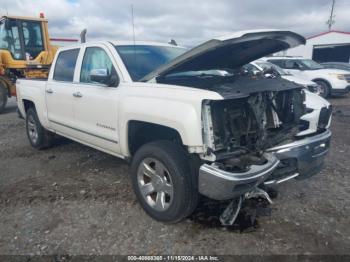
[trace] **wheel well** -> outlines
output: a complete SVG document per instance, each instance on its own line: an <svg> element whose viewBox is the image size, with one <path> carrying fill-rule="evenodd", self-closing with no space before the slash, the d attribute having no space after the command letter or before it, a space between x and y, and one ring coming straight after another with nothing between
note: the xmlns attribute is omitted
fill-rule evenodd
<svg viewBox="0 0 350 262"><path fill-rule="evenodd" d="M326 84L328 84L326 85L330 88L329 89L331 89L331 85L327 80L319 78L315 78L317 79L313 79L312 81L317 81L324 82ZM328 90L330 91L332 90Z"/></svg>
<svg viewBox="0 0 350 262"><path fill-rule="evenodd" d="M169 140L181 145L183 145L180 134L174 129L166 126L140 121L133 121L128 122L128 146L130 154L132 155L143 145L150 142L158 140Z"/></svg>
<svg viewBox="0 0 350 262"><path fill-rule="evenodd" d="M25 112L27 112L29 108L34 108L35 110L35 105L32 101L28 100L24 100L26 99L22 100L24 105Z"/></svg>

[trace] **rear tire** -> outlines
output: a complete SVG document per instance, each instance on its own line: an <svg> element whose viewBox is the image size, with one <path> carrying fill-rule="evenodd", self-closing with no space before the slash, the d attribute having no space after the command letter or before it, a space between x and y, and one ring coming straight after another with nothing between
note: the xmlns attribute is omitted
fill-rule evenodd
<svg viewBox="0 0 350 262"><path fill-rule="evenodd" d="M131 168L131 176L133 188L138 200L145 212L153 218L159 221L171 223L178 222L191 214L197 205L199 196L197 187L193 178L194 174L190 170L189 158L185 151L180 146L168 141L157 141L143 145L136 153L132 161Z"/></svg>
<svg viewBox="0 0 350 262"><path fill-rule="evenodd" d="M30 143L34 148L38 149L42 149L47 148L51 146L53 142L53 134L46 130L41 124L38 117L35 109L33 108L29 108L26 113L26 129L28 138Z"/></svg>
<svg viewBox="0 0 350 262"><path fill-rule="evenodd" d="M320 87L320 96L324 97L325 98L329 97L331 93L331 89L329 85L329 84L324 81L320 80L317 80L313 82L316 82Z"/></svg>
<svg viewBox="0 0 350 262"><path fill-rule="evenodd" d="M3 112L6 106L8 98L8 93L7 89L0 80L0 115Z"/></svg>

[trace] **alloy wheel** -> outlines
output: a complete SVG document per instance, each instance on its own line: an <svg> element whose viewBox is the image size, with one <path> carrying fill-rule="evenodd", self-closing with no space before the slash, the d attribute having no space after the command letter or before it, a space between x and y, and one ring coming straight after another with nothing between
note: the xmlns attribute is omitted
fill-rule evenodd
<svg viewBox="0 0 350 262"><path fill-rule="evenodd" d="M34 117L32 115L28 115L28 132L30 139L34 145L35 144L36 144L38 140L39 134L38 136L38 131L36 123Z"/></svg>
<svg viewBox="0 0 350 262"><path fill-rule="evenodd" d="M145 158L140 164L138 169L137 176L138 184L140 192L143 198L148 205L154 209L158 211L164 211L168 209L171 204L173 200L174 189L170 173L163 163L158 160L154 158Z"/></svg>

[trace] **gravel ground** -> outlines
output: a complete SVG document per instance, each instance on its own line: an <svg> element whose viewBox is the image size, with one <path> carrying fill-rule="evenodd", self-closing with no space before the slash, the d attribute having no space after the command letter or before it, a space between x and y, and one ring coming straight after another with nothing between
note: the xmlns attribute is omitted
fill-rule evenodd
<svg viewBox="0 0 350 262"><path fill-rule="evenodd" d="M132 191L128 175L128 165L119 159L67 140L62 139L51 149L40 151L31 148L26 138L24 121L17 117L15 101L11 101L6 112L0 116L0 254L20 254L24 255L47 254L207 254L215 255L242 254L350 254L350 182L349 178L350 164L350 97L332 99L335 109L332 126L333 136L332 145L326 166L321 174L306 181L291 181L280 186L278 196L271 207L271 215L258 217L258 226L243 231L226 229L219 226L211 226L188 219L178 224L170 225L157 222L146 215L138 204Z"/></svg>

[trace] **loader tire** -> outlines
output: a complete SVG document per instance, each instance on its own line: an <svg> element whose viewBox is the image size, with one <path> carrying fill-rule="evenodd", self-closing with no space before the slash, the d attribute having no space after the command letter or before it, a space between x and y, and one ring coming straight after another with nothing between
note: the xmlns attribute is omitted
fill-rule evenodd
<svg viewBox="0 0 350 262"><path fill-rule="evenodd" d="M8 93L7 89L1 81L0 82L0 114L3 113L4 110L6 106L8 98Z"/></svg>

